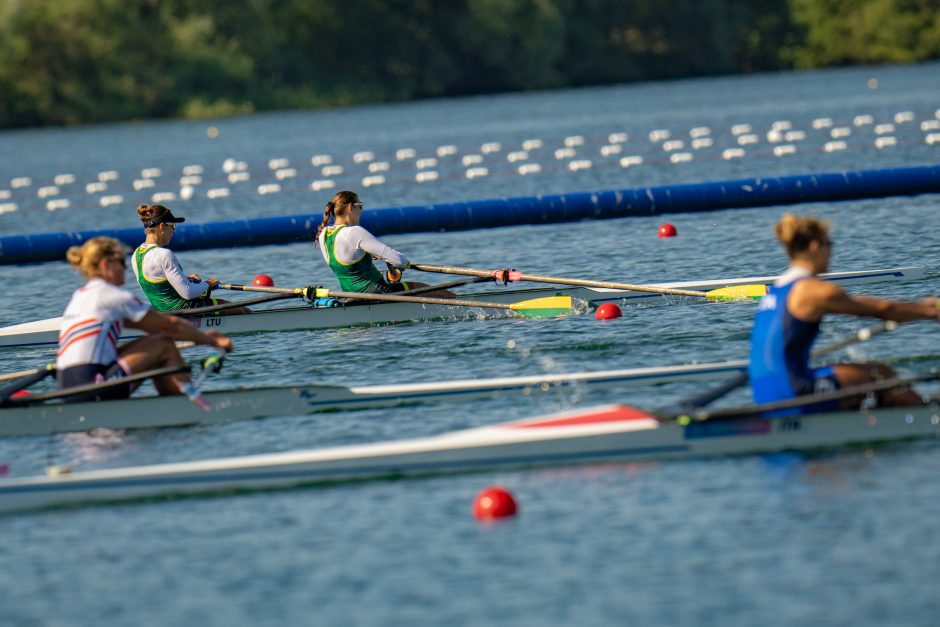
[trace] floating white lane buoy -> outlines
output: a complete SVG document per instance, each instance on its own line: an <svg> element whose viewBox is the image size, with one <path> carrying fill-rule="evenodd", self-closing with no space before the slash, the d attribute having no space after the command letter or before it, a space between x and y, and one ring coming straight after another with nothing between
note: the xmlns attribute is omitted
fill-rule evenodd
<svg viewBox="0 0 940 627"><path fill-rule="evenodd" d="M622 168L626 168L637 165L641 165L643 162L643 157L636 155L632 156L626 156L621 158L619 162Z"/></svg>
<svg viewBox="0 0 940 627"><path fill-rule="evenodd" d="M332 163L332 156L324 154L312 156L310 161L312 166L317 167L323 166Z"/></svg>
<svg viewBox="0 0 940 627"><path fill-rule="evenodd" d="M722 151L722 159L727 160L742 158L746 155L744 148L729 148Z"/></svg>
<svg viewBox="0 0 940 627"><path fill-rule="evenodd" d="M67 208L70 206L70 201L67 199L55 199L47 202L46 207L49 212Z"/></svg>
<svg viewBox="0 0 940 627"><path fill-rule="evenodd" d="M519 161L523 161L529 159L529 155L527 151L512 151L507 154L506 158L509 163L513 163Z"/></svg>
<svg viewBox="0 0 940 627"><path fill-rule="evenodd" d="M360 151L353 154L353 159L354 163L358 164L367 162L375 160L375 154L371 151Z"/></svg>
<svg viewBox="0 0 940 627"><path fill-rule="evenodd" d="M188 201L193 197L195 191L193 186L187 185L181 186L179 195L181 200Z"/></svg>
<svg viewBox="0 0 940 627"><path fill-rule="evenodd" d="M283 168L275 171L275 178L279 180L284 180L289 178L293 178L297 176L297 171L293 168Z"/></svg>
<svg viewBox="0 0 940 627"><path fill-rule="evenodd" d="M806 135L804 131L798 130L792 130L785 133L784 136L785 141L790 142L800 141L805 140Z"/></svg>
<svg viewBox="0 0 940 627"><path fill-rule="evenodd" d="M226 158L223 163L223 170L225 173L229 173L235 170L236 159L230 158Z"/></svg>
<svg viewBox="0 0 940 627"><path fill-rule="evenodd" d="M756 144L759 142L759 137L755 134L744 134L737 137L737 143L741 146Z"/></svg>
<svg viewBox="0 0 940 627"><path fill-rule="evenodd" d="M362 184L364 187L368 187L380 185L386 182L384 175L372 175L362 178Z"/></svg>
<svg viewBox="0 0 940 627"><path fill-rule="evenodd" d="M539 149L545 145L541 139L527 139L522 142L521 146L524 151L529 151Z"/></svg>
<svg viewBox="0 0 940 627"><path fill-rule="evenodd" d="M335 181L327 179L325 180L316 180L310 183L309 187L311 191L317 192L322 190L331 189L335 187Z"/></svg>
<svg viewBox="0 0 940 627"><path fill-rule="evenodd" d="M102 207L120 204L124 202L123 196L119 195L108 195L100 197L99 202Z"/></svg>
<svg viewBox="0 0 940 627"><path fill-rule="evenodd" d="M321 168L321 174L326 177L337 176L343 174L344 171L344 167L340 165L328 165Z"/></svg>
<svg viewBox="0 0 940 627"><path fill-rule="evenodd" d="M566 148L559 148L554 151L554 156L556 160L560 160L573 158L576 154L575 148L568 147ZM525 155L516 160L528 159L528 154L525 154Z"/></svg>
<svg viewBox="0 0 940 627"><path fill-rule="evenodd" d="M662 145L662 149L667 152L670 152L683 149L684 147L684 142L681 140L671 140L665 141Z"/></svg>
<svg viewBox="0 0 940 627"><path fill-rule="evenodd" d="M0 190L0 200L7 199L11 198L11 192L8 190Z"/></svg>
<svg viewBox="0 0 940 627"><path fill-rule="evenodd" d="M872 124L874 120L872 115L864 114L862 115L858 115L854 117L853 122L854 126L859 127L859 126L868 125Z"/></svg>
<svg viewBox="0 0 940 627"><path fill-rule="evenodd" d="M838 151L842 151L847 149L847 143L842 140L836 140L834 141L830 141L825 143L824 147L824 151L829 153Z"/></svg>
<svg viewBox="0 0 940 627"><path fill-rule="evenodd" d="M389 171L390 167L390 163L383 161L377 161L369 164L368 169L369 173L385 172Z"/></svg>
<svg viewBox="0 0 940 627"><path fill-rule="evenodd" d="M703 126L701 127L695 127L690 130L689 134L691 138L695 139L705 137L711 135L711 128Z"/></svg>
<svg viewBox="0 0 940 627"><path fill-rule="evenodd" d="M830 135L833 139L837 139L850 136L852 132L851 128L847 127L837 127L830 130Z"/></svg>
<svg viewBox="0 0 940 627"><path fill-rule="evenodd" d="M87 193L98 193L103 192L107 190L107 183L100 181L86 184L85 188Z"/></svg>
<svg viewBox="0 0 940 627"><path fill-rule="evenodd" d="M438 161L436 158L430 157L416 160L416 165L415 163L417 169L424 169L436 167L438 165Z"/></svg>
<svg viewBox="0 0 940 627"><path fill-rule="evenodd" d="M431 170L426 171L418 172L415 177L416 182L422 183L427 182L435 181L439 179L439 172Z"/></svg>
<svg viewBox="0 0 940 627"><path fill-rule="evenodd" d="M789 121L782 120L784 121L777 121L773 122L771 126L772 130L780 131L784 131L792 129L792 123Z"/></svg>
<svg viewBox="0 0 940 627"><path fill-rule="evenodd" d="M902 112L895 113L894 119L895 123L899 124L912 121L915 119L914 113L910 111L906 111Z"/></svg>
<svg viewBox="0 0 940 627"><path fill-rule="evenodd" d="M396 160L400 161L408 159L415 158L416 154L416 150L412 148L403 148L397 150L395 154Z"/></svg>
<svg viewBox="0 0 940 627"><path fill-rule="evenodd" d="M246 171L248 170L248 166L246 162L242 161L236 161L234 165L234 171L241 172Z"/></svg>
<svg viewBox="0 0 940 627"><path fill-rule="evenodd" d="M232 184L240 182L244 182L250 180L250 174L245 171L237 171L231 172L228 176L228 181Z"/></svg>
<svg viewBox="0 0 940 627"><path fill-rule="evenodd" d="M683 152L675 153L670 155L670 162L674 164L689 162L693 160L693 156L691 153Z"/></svg>
<svg viewBox="0 0 940 627"><path fill-rule="evenodd" d="M40 198L45 198L53 196L59 195L60 191L58 186L53 185L51 186L46 186L40 187L37 191L37 196Z"/></svg>
<svg viewBox="0 0 940 627"><path fill-rule="evenodd" d="M497 142L488 142L481 145L480 152L484 154L488 154L498 152L502 149L501 144Z"/></svg>
<svg viewBox="0 0 940 627"><path fill-rule="evenodd" d="M518 173L521 175L535 174L541 172L541 165L537 163L529 163L518 166Z"/></svg>
<svg viewBox="0 0 940 627"><path fill-rule="evenodd" d="M262 184L257 187L257 193L260 195L266 195L280 192L281 188L280 184L274 183L268 184Z"/></svg>
<svg viewBox="0 0 940 627"><path fill-rule="evenodd" d="M940 143L940 133L930 133L925 137L925 141L928 145L932 145L936 143Z"/></svg>
<svg viewBox="0 0 940 627"><path fill-rule="evenodd" d="M199 175L188 175L180 178L179 182L181 186L193 186L198 185L202 183L202 177Z"/></svg>
<svg viewBox="0 0 940 627"><path fill-rule="evenodd" d="M182 172L184 176L189 176L200 175L204 173L204 168L200 165L187 165L182 168Z"/></svg>
<svg viewBox="0 0 940 627"><path fill-rule="evenodd" d="M827 118L817 118L812 121L812 126L814 130L819 130L832 127L834 121L830 118L826 117Z"/></svg>
<svg viewBox="0 0 940 627"><path fill-rule="evenodd" d="M269 160L268 164L269 170L276 170L285 169L289 167L289 160L285 158L274 158Z"/></svg>
<svg viewBox="0 0 940 627"><path fill-rule="evenodd" d="M623 148L621 144L611 144L600 147L600 154L605 157L621 153Z"/></svg>
<svg viewBox="0 0 940 627"><path fill-rule="evenodd" d="M571 171L577 171L582 170L589 169L593 166L591 160L585 159L575 160L569 162L567 167Z"/></svg>
<svg viewBox="0 0 940 627"><path fill-rule="evenodd" d="M692 140L691 144L692 148L697 150L699 149L711 147L713 146L713 139L710 137L699 137Z"/></svg>
<svg viewBox="0 0 940 627"><path fill-rule="evenodd" d="M753 127L749 124L736 124L732 126L731 131L732 135L737 136L751 133Z"/></svg>
<svg viewBox="0 0 940 627"><path fill-rule="evenodd" d="M926 120L921 123L920 128L923 131L940 130L940 120Z"/></svg>
<svg viewBox="0 0 940 627"><path fill-rule="evenodd" d="M488 176L489 172L486 167L475 167L467 169L465 174L466 178L470 179Z"/></svg>
<svg viewBox="0 0 940 627"><path fill-rule="evenodd" d="M77 178L72 174L67 174L59 174L54 177L54 183L59 186L74 183Z"/></svg>
<svg viewBox="0 0 940 627"><path fill-rule="evenodd" d="M671 134L669 130L663 129L657 129L659 130L654 130L649 133L649 140L654 143L657 142L667 140L670 138Z"/></svg>
<svg viewBox="0 0 940 627"><path fill-rule="evenodd" d="M104 171L99 173L97 178L101 182L105 182L119 179L119 175L117 171L112 170L110 171Z"/></svg>
<svg viewBox="0 0 940 627"><path fill-rule="evenodd" d="M10 186L13 188L19 188L26 187L32 185L32 179L28 177L19 177L11 179Z"/></svg>
<svg viewBox="0 0 940 627"><path fill-rule="evenodd" d="M153 179L145 178L133 181L132 186L134 190L140 190L149 188L153 188L155 186L155 182Z"/></svg>
<svg viewBox="0 0 940 627"><path fill-rule="evenodd" d="M16 203L2 203L0 206L0 214L9 213L17 211L18 207Z"/></svg>
<svg viewBox="0 0 940 627"><path fill-rule="evenodd" d="M882 123L884 124L879 124L874 127L874 133L877 135L886 135L895 132L895 125L888 123Z"/></svg>
<svg viewBox="0 0 940 627"><path fill-rule="evenodd" d="M159 168L146 168L141 171L140 177L146 179L157 178L162 176L162 170Z"/></svg>
<svg viewBox="0 0 940 627"><path fill-rule="evenodd" d="M892 136L882 136L877 138L874 143L875 147L879 149L890 146L896 146L897 142L896 138Z"/></svg>
<svg viewBox="0 0 940 627"><path fill-rule="evenodd" d="M797 150L796 146L791 144L785 144L783 145L775 146L773 150L774 156L779 157L787 155L795 154Z"/></svg>
<svg viewBox="0 0 940 627"><path fill-rule="evenodd" d="M580 135L575 135L564 138L563 143L565 147L570 148L583 145L584 143L584 137Z"/></svg>
<svg viewBox="0 0 940 627"><path fill-rule="evenodd" d="M230 189L222 187L224 188L214 188L207 190L207 199L213 199L224 198L230 196Z"/></svg>
<svg viewBox="0 0 940 627"><path fill-rule="evenodd" d="M160 192L152 195L152 203L158 203L169 202L177 200L177 194L173 192Z"/></svg>
<svg viewBox="0 0 940 627"><path fill-rule="evenodd" d="M629 138L628 134L624 132L616 132L608 135L608 142L611 144L621 144L627 142Z"/></svg>
<svg viewBox="0 0 940 627"><path fill-rule="evenodd" d="M466 167L472 166L483 162L483 156L478 154L470 154L462 156L462 164Z"/></svg>
<svg viewBox="0 0 940 627"><path fill-rule="evenodd" d="M443 158L443 157L455 155L457 152L457 146L453 145L445 145L437 148L436 152L437 156Z"/></svg>
<svg viewBox="0 0 940 627"><path fill-rule="evenodd" d="M783 134L780 130L773 129L767 133L766 136L767 141L771 143L778 143L783 141Z"/></svg>

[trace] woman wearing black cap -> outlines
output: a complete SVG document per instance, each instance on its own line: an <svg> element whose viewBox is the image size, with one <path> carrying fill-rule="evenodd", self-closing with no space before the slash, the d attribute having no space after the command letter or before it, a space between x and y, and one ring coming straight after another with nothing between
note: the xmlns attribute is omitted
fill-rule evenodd
<svg viewBox="0 0 940 627"><path fill-rule="evenodd" d="M168 311L216 305L226 301L209 297L210 291L219 285L218 279L211 278L204 281L196 274L185 276L175 254L165 246L172 240L177 224L185 221L184 217L175 217L167 207L157 204L143 204L136 209L145 229L146 240L133 254L133 269L142 290L156 311ZM227 310L223 313L244 313L248 311L245 307Z"/></svg>

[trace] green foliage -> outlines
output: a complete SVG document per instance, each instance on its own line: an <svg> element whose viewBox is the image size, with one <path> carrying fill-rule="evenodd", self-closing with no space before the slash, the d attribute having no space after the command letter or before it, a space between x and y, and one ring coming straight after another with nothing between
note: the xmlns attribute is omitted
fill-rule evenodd
<svg viewBox="0 0 940 627"><path fill-rule="evenodd" d="M0 127L80 123L153 117L213 117L276 108L323 106L728 73L856 63L916 61L940 57L940 7L937 0L537 0L228 0L4 0L0 1Z"/></svg>

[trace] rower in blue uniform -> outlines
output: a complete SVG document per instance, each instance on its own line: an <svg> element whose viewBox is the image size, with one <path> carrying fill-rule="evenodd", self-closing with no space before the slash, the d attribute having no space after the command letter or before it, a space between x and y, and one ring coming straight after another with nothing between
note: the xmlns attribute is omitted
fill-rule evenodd
<svg viewBox="0 0 940 627"><path fill-rule="evenodd" d="M815 368L810 366L810 350L819 332L821 319L827 314L843 314L903 322L921 319L940 319L940 300L931 298L918 302L891 301L864 296L851 296L835 284L815 278L817 274L827 272L831 255L828 223L813 217L800 217L787 213L776 226L775 233L785 247L790 260L790 268L770 288L761 301L752 331L749 372L754 402L765 403L893 378L897 375L889 366L880 363L838 364ZM805 405L798 408L766 412L766 417L774 417L858 407L864 399L856 398ZM876 393L878 405L916 405L924 403L922 397L908 386L900 386Z"/></svg>

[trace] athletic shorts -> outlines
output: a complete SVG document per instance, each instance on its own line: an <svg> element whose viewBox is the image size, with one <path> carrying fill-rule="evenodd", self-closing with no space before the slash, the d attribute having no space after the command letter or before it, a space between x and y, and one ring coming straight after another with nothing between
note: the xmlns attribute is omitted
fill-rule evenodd
<svg viewBox="0 0 940 627"><path fill-rule="evenodd" d="M183 310L192 309L217 305L221 304L221 299L219 299L208 297L201 297L186 302L179 310Z"/></svg>
<svg viewBox="0 0 940 627"><path fill-rule="evenodd" d="M108 365L98 364L84 364L70 367L58 371L56 376L58 389L62 390L78 386L120 379L128 375L118 361ZM63 399L65 403L124 399L128 398L137 386L130 383L126 383L96 391L88 392L67 397Z"/></svg>

